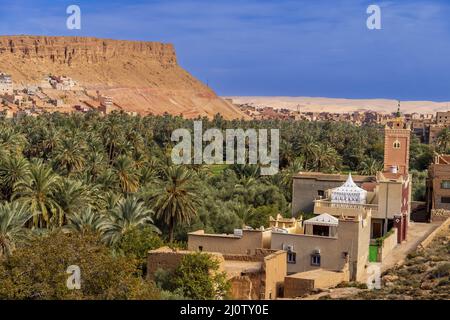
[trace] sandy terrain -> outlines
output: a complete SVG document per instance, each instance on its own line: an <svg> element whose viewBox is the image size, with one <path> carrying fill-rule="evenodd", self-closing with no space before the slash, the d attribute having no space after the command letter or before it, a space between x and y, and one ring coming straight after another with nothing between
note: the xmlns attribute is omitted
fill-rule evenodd
<svg viewBox="0 0 450 320"><path fill-rule="evenodd" d="M390 113L396 111L398 103L396 100L380 99L346 99L311 97L274 97L252 96L231 97L224 97L232 99L235 104L250 104L255 106L268 107L272 107L276 109L285 108L293 110L299 110L302 112L324 112L345 113L360 110L370 110L385 113ZM416 101L401 101L401 111L407 113L420 113L425 114L430 113L434 114L438 111L445 111L450 110L450 102Z"/></svg>

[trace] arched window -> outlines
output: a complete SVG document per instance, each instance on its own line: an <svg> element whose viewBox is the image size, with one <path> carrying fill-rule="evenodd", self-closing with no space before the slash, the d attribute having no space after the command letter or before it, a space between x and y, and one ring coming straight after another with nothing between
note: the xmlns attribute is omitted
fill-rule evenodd
<svg viewBox="0 0 450 320"><path fill-rule="evenodd" d="M397 139L393 144L393 148L396 149L400 149L401 145L399 141Z"/></svg>

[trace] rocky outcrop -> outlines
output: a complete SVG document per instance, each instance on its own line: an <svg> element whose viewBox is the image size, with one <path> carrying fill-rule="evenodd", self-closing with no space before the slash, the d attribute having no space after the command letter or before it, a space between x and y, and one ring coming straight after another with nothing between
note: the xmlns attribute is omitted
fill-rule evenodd
<svg viewBox="0 0 450 320"><path fill-rule="evenodd" d="M192 118L199 116L211 117L218 113L229 119L246 117L238 108L220 98L208 87L195 78L178 65L174 47L170 44L154 42L114 40L85 37L10 36L0 36L0 71L6 72L12 75L14 83L24 85L39 85L47 74L70 76L88 91L100 91L104 94L112 96L116 105L122 110L138 112L142 114L159 114L168 113Z"/></svg>
<svg viewBox="0 0 450 320"><path fill-rule="evenodd" d="M23 58L33 58L45 60L50 62L70 65L77 62L88 63L98 63L109 59L138 56L145 57L163 65L177 65L175 52L172 45L155 42L129 41L101 39L86 37L49 37L27 36L14 36L12 37L0 37L0 55L11 54Z"/></svg>

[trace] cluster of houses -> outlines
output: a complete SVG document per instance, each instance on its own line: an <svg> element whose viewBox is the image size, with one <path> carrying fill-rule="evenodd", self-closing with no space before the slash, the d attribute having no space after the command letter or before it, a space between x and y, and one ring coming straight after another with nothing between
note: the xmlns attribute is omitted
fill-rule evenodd
<svg viewBox="0 0 450 320"><path fill-rule="evenodd" d="M221 270L226 272L232 286L232 296L236 299L269 299L297 297L310 292L315 288L331 287L343 282L367 280L367 269L371 262L382 263L397 246L402 246L407 241L412 207L411 195L413 178L409 172L409 152L411 129L404 118L397 117L385 126L384 169L373 176L362 176L301 172L293 176L292 218L271 217L268 228L253 229L247 227L235 230L233 234L208 234L201 230L189 233L187 250L179 251L165 247L148 253L148 275L150 279L159 268L167 270L175 268L184 255L194 252L207 252L215 255L220 262ZM433 208L450 208L450 156L437 156L436 163L430 168L429 193ZM304 220L304 213L313 213L313 217Z"/></svg>
<svg viewBox="0 0 450 320"><path fill-rule="evenodd" d="M84 90L71 78L67 76L58 76L52 75L45 77L39 86L29 85L25 86L19 85L14 85L12 76L6 73L0 72L0 113L7 118L19 117L25 115L36 116L45 112L51 112L57 110L61 112L80 112L84 113L93 110L97 110L103 114L108 114L119 108L114 104L112 97L104 95L97 91L95 96L91 97L86 95ZM64 99L71 93L85 97L79 101L76 99ZM77 102L72 104L72 100Z"/></svg>
<svg viewBox="0 0 450 320"><path fill-rule="evenodd" d="M397 117L397 112L386 114L368 110L364 111L357 111L349 113L315 112L302 112L285 108L277 109L270 107L259 107L248 104L237 105L244 113L257 120L304 120L309 121L348 122L356 125L375 124L385 125ZM404 114L404 121L411 126L412 133L416 135L423 143L431 144L435 143L437 138L444 128L450 127L450 111L445 111L434 114L426 114L412 113ZM232 103L232 100L228 102Z"/></svg>

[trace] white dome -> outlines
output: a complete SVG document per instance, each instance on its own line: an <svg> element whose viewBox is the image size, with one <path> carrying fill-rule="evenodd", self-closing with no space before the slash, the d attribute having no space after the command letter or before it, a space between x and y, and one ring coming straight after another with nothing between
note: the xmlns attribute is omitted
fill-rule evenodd
<svg viewBox="0 0 450 320"><path fill-rule="evenodd" d="M347 181L341 186L332 190L331 195L331 203L340 203L361 204L366 204L367 191L357 186L354 182L352 178L351 174L349 174Z"/></svg>

